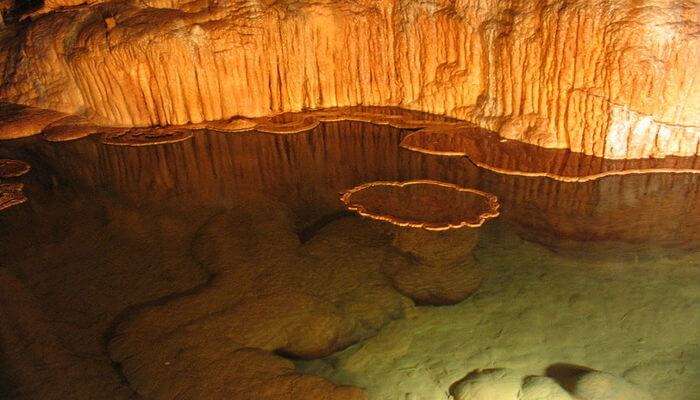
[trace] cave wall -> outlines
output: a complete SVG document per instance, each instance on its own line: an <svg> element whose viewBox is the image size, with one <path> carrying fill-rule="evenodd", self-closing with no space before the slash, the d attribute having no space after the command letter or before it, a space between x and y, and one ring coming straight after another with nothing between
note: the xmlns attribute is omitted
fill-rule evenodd
<svg viewBox="0 0 700 400"><path fill-rule="evenodd" d="M181 124L239 116L259 116L303 109L358 105L396 106L462 118L497 131L506 138L613 158L640 158L670 155L691 156L700 153L700 73L699 6L696 1L642 0L555 0L329 1L169 1L109 2L78 5L71 0L47 2L22 22L6 28L0 46L0 65L4 71L0 100L89 115L111 124L135 126Z"/></svg>

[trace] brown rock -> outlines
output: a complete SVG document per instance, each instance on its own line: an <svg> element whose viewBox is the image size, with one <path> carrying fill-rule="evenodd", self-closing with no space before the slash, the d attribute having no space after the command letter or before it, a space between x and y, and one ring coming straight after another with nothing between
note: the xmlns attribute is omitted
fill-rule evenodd
<svg viewBox="0 0 700 400"><path fill-rule="evenodd" d="M328 355L373 334L389 320L400 317L408 304L386 281L381 271L381 250L367 246L379 234L370 227L359 225L353 230L346 226L331 229L322 236L326 239L301 245L277 206L261 199L252 199L234 205L236 216L226 213L212 217L198 232L193 247L193 255L212 275L209 281L191 292L139 310L119 325L109 344L110 355L121 367L130 384L138 393L152 399L168 399L178 395L189 398L282 399L365 399L360 389L338 387L323 379L294 372L293 365L279 355L297 358L316 358ZM347 238L347 232L354 232L366 242L357 243L355 238ZM339 254L353 255L346 261ZM255 225L259 228L251 232L250 225Z"/></svg>
<svg viewBox="0 0 700 400"><path fill-rule="evenodd" d="M0 178L12 178L21 176L25 174L31 170L31 166L28 164L22 161L10 159L0 159Z"/></svg>
<svg viewBox="0 0 700 400"><path fill-rule="evenodd" d="M361 185L347 191L342 195L341 200L348 209L371 219L387 222L393 226L393 246L405 255L418 262L411 262L405 258L389 260L384 272L398 291L413 299L418 304L443 305L460 302L477 290L481 282L481 275L473 264L472 251L478 241L477 228L487 220L498 216L499 203L495 196L484 192L435 181L408 181L404 182L374 182Z"/></svg>
<svg viewBox="0 0 700 400"><path fill-rule="evenodd" d="M80 139L106 130L102 128L88 119L78 116L73 115L48 125L42 131L43 138L52 142L59 142Z"/></svg>
<svg viewBox="0 0 700 400"><path fill-rule="evenodd" d="M388 261L385 272L391 281L393 286L401 293L411 298L419 305L447 305L459 303L471 295L480 287L483 275L476 263L472 262L453 263L446 265L432 265L413 263L403 258L398 258Z"/></svg>
<svg viewBox="0 0 700 400"><path fill-rule="evenodd" d="M153 128L149 129L138 129L118 130L104 134L101 140L103 144L111 145L130 146L144 146L165 144L181 142L192 138L193 134L192 130L186 129L162 128Z"/></svg>
<svg viewBox="0 0 700 400"><path fill-rule="evenodd" d="M17 183L0 183L0 211L2 211L25 202L28 200L23 191L23 184Z"/></svg>
<svg viewBox="0 0 700 400"><path fill-rule="evenodd" d="M394 229L393 245L398 249L414 257L422 263L432 266L444 266L469 261L471 257L472 251L478 242L478 228L470 228L452 229L444 231L429 231L417 228L405 228L403 229Z"/></svg>
<svg viewBox="0 0 700 400"><path fill-rule="evenodd" d="M429 180L415 180L403 182L370 182L355 187L344 192L341 198L347 209L367 218L384 221L396 226L432 231L443 231L467 227L474 228L481 226L486 220L498 217L499 200L493 195L473 189L463 188L453 184ZM419 232L407 228L406 232Z"/></svg>
<svg viewBox="0 0 700 400"><path fill-rule="evenodd" d="M549 149L517 141L499 138L497 134L475 126L464 125L460 126L438 126L420 130L406 136L401 142L401 146L410 150L430 154L448 156L465 156L476 165L499 173L531 177L546 177L566 182L583 182L614 175L661 173L691 173L700 174L700 157L695 156L681 157L671 156L663 158L651 158L620 160L613 160L563 149Z"/></svg>

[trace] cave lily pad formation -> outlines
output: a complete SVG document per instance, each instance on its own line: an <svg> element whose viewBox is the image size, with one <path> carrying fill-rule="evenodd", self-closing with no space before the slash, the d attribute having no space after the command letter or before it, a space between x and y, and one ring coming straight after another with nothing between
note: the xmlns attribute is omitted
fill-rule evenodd
<svg viewBox="0 0 700 400"><path fill-rule="evenodd" d="M369 182L346 191L341 198L346 208L368 218L389 223L395 227L393 234L393 245L401 252L418 261L418 266L389 265L385 272L398 290L412 298L419 304L441 305L457 303L475 291L481 282L481 274L473 261L472 252L478 241L478 228L486 221L499 215L499 204L495 195L442 182L427 180L415 180L404 182Z"/></svg>
<svg viewBox="0 0 700 400"><path fill-rule="evenodd" d="M0 159L0 178L12 178L19 177L27 173L31 170L31 166L29 164L19 160L9 159Z"/></svg>
<svg viewBox="0 0 700 400"><path fill-rule="evenodd" d="M429 180L414 180L403 182L371 182L360 185L346 191L341 198L347 208L365 217L388 222L399 227L416 228L432 231L444 231L466 227L473 228L480 227L487 220L498 216L499 203L496 196L475 189L463 188L453 184Z"/></svg>
<svg viewBox="0 0 700 400"><path fill-rule="evenodd" d="M2 211L23 203L27 201L27 198L23 191L25 185L16 182L8 183L3 182L0 180L0 211ZM31 166L23 161L11 159L0 159L0 179L6 178L16 178L24 175L31 170Z"/></svg>
<svg viewBox="0 0 700 400"><path fill-rule="evenodd" d="M32 3L8 0L4 5L4 33L0 41L0 62L4 71L0 93L0 101L34 107L25 113L34 121L0 129L3 139L35 133L43 126L70 115L81 115L99 124L133 127L196 124L239 116L255 118L302 110L354 106L394 106L449 116L471 122L498 133L503 138L614 159L698 155L700 131L700 54L697 4L692 1L569 0L565 1L387 0L337 1L151 1L54 0Z"/></svg>
<svg viewBox="0 0 700 400"><path fill-rule="evenodd" d="M0 211L2 211L23 203L27 201L27 197L24 195L23 191L24 185L20 183L0 183Z"/></svg>

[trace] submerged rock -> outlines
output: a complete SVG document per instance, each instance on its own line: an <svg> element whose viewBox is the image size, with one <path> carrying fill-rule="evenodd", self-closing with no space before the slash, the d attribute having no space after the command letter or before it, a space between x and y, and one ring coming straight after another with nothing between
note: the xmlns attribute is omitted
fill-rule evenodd
<svg viewBox="0 0 700 400"><path fill-rule="evenodd" d="M579 376L571 393L566 390L555 380L549 377L537 376L526 376L518 371L504 368L473 371L462 380L454 384L450 390L455 400L602 400L652 400L651 395L623 379L608 373L597 371L586 372Z"/></svg>
<svg viewBox="0 0 700 400"><path fill-rule="evenodd" d="M0 159L0 178L10 178L19 177L27 173L31 170L31 166L27 163L19 160L9 159Z"/></svg>
<svg viewBox="0 0 700 400"><path fill-rule="evenodd" d="M622 378L609 373L597 371L593 371L584 374L578 378L575 384L573 392L579 398L583 400L653 400L652 396L646 391Z"/></svg>
<svg viewBox="0 0 700 400"><path fill-rule="evenodd" d="M23 192L24 185L20 183L0 183L0 211L8 209L12 207L23 203L27 201L27 198Z"/></svg>
<svg viewBox="0 0 700 400"><path fill-rule="evenodd" d="M347 209L367 218L388 223L392 226L394 247L407 258L417 260L413 263L399 260L389 260L385 272L397 290L413 299L417 304L444 305L458 303L477 290L481 282L481 274L473 260L472 251L478 242L478 228L488 220L498 216L500 206L496 195L443 182L428 180L415 180L403 182L371 182L360 185L346 191L341 198Z"/></svg>
<svg viewBox="0 0 700 400"><path fill-rule="evenodd" d="M140 394L151 399L170 399L177 395L186 398L219 399L359 400L365 397L360 389L337 386L324 379L295 372L293 364L284 357L307 359L325 357L375 333L390 320L401 317L410 303L389 285L380 270L383 257L387 249L369 246L380 234L374 227L353 219L342 219L302 245L282 213L277 213L279 205L258 200L238 205L235 214L225 212L214 216L198 229L192 247L193 255L212 275L209 282L187 294L167 299L160 304L147 305L119 324L109 343L109 352L113 360L119 363L130 385ZM257 226L256 231L250 231L249 226Z"/></svg>
<svg viewBox="0 0 700 400"><path fill-rule="evenodd" d="M516 371L503 368L493 369L481 370L470 373L467 377L453 385L450 390L455 400L518 400L518 396L520 392L523 379L522 375Z"/></svg>
<svg viewBox="0 0 700 400"><path fill-rule="evenodd" d="M475 292L480 287L483 277L483 271L472 261L440 266L429 266L411 262L405 258L401 257L389 261L385 269L385 273L391 281L393 286L401 293L411 298L419 305L447 305L459 303Z"/></svg>
<svg viewBox="0 0 700 400"><path fill-rule="evenodd" d="M519 395L518 400L573 400L572 396L553 379L548 377L536 376L531 376L526 378L525 378Z"/></svg>

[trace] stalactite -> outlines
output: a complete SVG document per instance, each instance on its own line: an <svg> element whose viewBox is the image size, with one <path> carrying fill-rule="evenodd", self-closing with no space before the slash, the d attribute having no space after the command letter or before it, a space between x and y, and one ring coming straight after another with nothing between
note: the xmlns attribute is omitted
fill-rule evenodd
<svg viewBox="0 0 700 400"><path fill-rule="evenodd" d="M22 35L6 38L0 53L6 72L0 99L66 112L94 114L114 124L131 126L174 125L226 119L234 116L261 117L283 112L358 105L395 106L457 117L499 132L502 136L546 147L563 148L609 158L637 158L696 155L700 147L700 90L696 76L700 68L696 8L688 2L570 1L565 2L495 1L459 1L419 2L394 0L378 2L285 2L265 3L235 2L203 8L194 5L153 3L156 8L141 8L123 3L97 4L48 13L34 19ZM60 6L59 2L46 5L47 11Z"/></svg>

